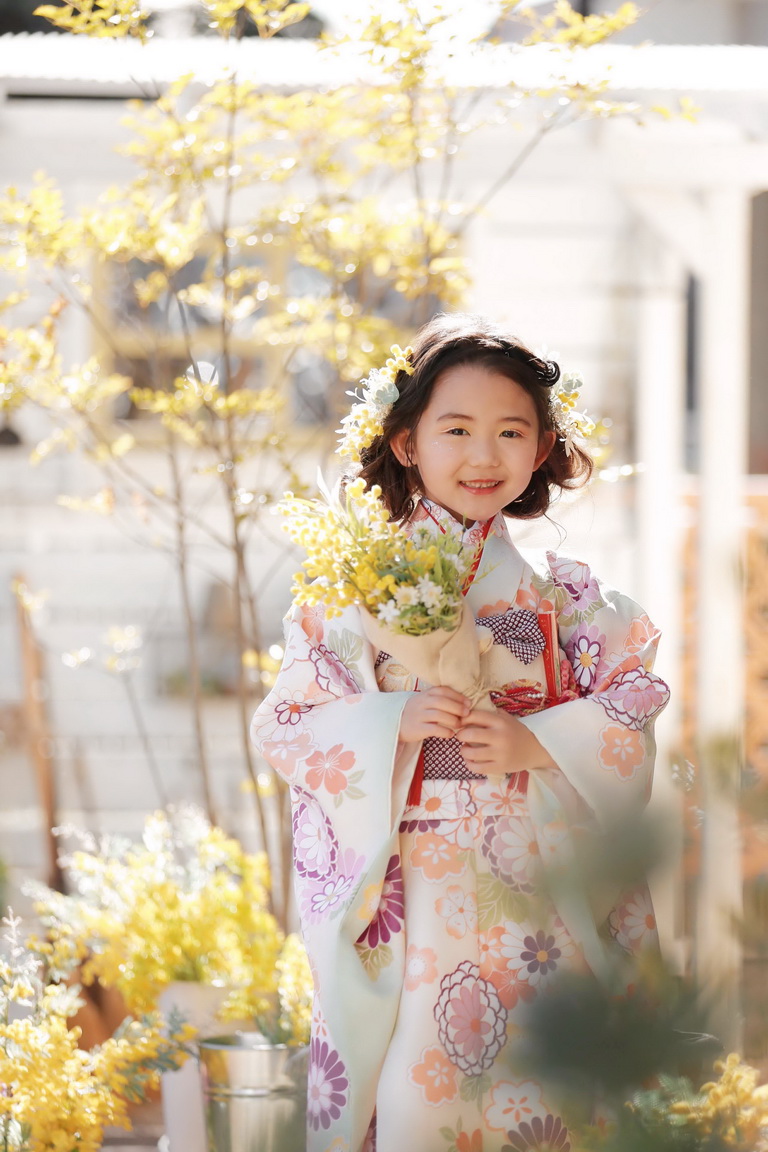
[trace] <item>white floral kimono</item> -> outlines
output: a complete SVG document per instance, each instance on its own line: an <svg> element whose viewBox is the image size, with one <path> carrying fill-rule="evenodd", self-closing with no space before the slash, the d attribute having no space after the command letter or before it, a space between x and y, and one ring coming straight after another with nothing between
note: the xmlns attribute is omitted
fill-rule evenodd
<svg viewBox="0 0 768 1152"><path fill-rule="evenodd" d="M525 560L512 543L501 513L492 522L466 603L477 618L483 673L495 703L519 715L558 766L493 780L468 771L457 740L425 740L423 747L398 743L401 712L417 684L407 669L366 641L356 608L328 622L321 607L295 607L287 619L285 659L277 683L254 717L252 733L263 756L292 786L295 867L300 915L316 983L308 1092L308 1152L492 1152L571 1148L569 1134L546 1090L515 1057L523 1012L561 970L588 967L599 973L605 961L606 934L630 953L654 941L655 927L647 891L604 891L597 903L560 882L572 858L574 837L643 807L649 795L654 749L651 721L667 701L667 686L650 671L659 634L635 602L599 584L586 565L551 553ZM420 506L436 531L463 531L442 508ZM477 525L464 534L468 548L483 536Z"/></svg>

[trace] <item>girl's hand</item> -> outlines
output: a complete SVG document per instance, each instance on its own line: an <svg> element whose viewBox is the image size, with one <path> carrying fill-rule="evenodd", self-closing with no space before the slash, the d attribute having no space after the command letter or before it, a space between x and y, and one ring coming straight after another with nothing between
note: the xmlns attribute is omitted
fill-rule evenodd
<svg viewBox="0 0 768 1152"><path fill-rule="evenodd" d="M466 763L472 770L487 776L499 777L514 772L558 767L537 739L519 719L500 710L470 712L457 734L462 744L461 753Z"/></svg>
<svg viewBox="0 0 768 1152"><path fill-rule="evenodd" d="M447 686L437 686L427 690L415 693L402 710L399 737L402 742L415 742L434 737L445 739L453 737L471 712L469 701L461 693Z"/></svg>

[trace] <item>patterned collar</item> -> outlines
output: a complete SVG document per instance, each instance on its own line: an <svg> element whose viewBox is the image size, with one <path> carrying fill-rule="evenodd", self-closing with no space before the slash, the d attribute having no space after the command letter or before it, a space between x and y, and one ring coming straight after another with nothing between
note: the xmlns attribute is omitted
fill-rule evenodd
<svg viewBox="0 0 768 1152"><path fill-rule="evenodd" d="M492 520L490 527L486 528L487 522L476 522L466 528L459 522L443 507L422 496L409 522L423 526L428 526L430 522L443 532L450 533L460 538L465 545L475 545L482 539L490 535L509 538L503 514L499 512Z"/></svg>

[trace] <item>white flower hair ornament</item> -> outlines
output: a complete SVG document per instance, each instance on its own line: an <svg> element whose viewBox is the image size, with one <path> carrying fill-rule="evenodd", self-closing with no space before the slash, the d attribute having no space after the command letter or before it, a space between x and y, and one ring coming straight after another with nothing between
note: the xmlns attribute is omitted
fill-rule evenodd
<svg viewBox="0 0 768 1152"><path fill-rule="evenodd" d="M361 381L362 392L358 389L347 393L357 401L341 422L342 426L338 431L340 437L337 453L353 463L359 463L362 451L370 445L383 431L384 421L399 396L395 381L398 372L403 371L409 376L413 375L414 368L409 359L413 351L410 346L404 350L395 344L390 349L391 355L383 368L373 369L367 377Z"/></svg>
<svg viewBox="0 0 768 1152"><path fill-rule="evenodd" d="M576 438L587 440L595 430L595 423L585 412L575 410L583 383L582 375L577 372L570 372L563 375L557 385L553 385L553 391L550 395L549 404L555 432L564 444L566 456L570 456Z"/></svg>

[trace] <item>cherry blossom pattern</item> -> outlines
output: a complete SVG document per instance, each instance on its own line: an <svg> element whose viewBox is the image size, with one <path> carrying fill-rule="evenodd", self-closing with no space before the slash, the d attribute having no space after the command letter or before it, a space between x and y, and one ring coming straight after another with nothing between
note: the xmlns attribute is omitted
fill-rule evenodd
<svg viewBox="0 0 768 1152"><path fill-rule="evenodd" d="M316 747L309 732L305 731L286 730L284 734L276 733L278 740L265 740L262 745L262 754L275 769L287 780L292 782L298 771L299 765L306 761Z"/></svg>
<svg viewBox="0 0 768 1152"><path fill-rule="evenodd" d="M489 777L472 784L473 794L476 803L483 812L486 818L493 816L520 816L526 811L525 800L528 783L528 772L520 772L501 779Z"/></svg>
<svg viewBox="0 0 768 1152"><path fill-rule="evenodd" d="M376 913L356 943L375 949L380 943L387 944L392 936L402 930L404 919L404 884L400 856L394 855L389 860Z"/></svg>
<svg viewBox="0 0 768 1152"><path fill-rule="evenodd" d="M666 705L669 695L668 687L661 678L646 670L642 666L623 671L606 686L605 690L593 695L592 699L600 703L610 718L630 728L639 730Z"/></svg>
<svg viewBox="0 0 768 1152"><path fill-rule="evenodd" d="M516 1131L507 1131L509 1143L502 1146L501 1152L570 1152L571 1146L569 1134L559 1117L550 1114L545 1117L536 1116L530 1121L523 1121Z"/></svg>
<svg viewBox="0 0 768 1152"><path fill-rule="evenodd" d="M322 880L327 878L335 871L338 853L338 843L331 822L314 796L300 788L294 788L295 795L292 819L294 854L294 861L297 873L301 876L310 880Z"/></svg>
<svg viewBox="0 0 768 1152"><path fill-rule="evenodd" d="M432 831L418 834L415 839L409 855L410 864L415 869L420 870L427 881L437 883L444 879L448 874L459 875L464 871L465 865L459 854L457 846L438 833Z"/></svg>
<svg viewBox="0 0 768 1152"><path fill-rule="evenodd" d="M412 944L407 949L405 964L405 978L404 982L406 990L413 991L422 984L427 985L433 983L437 976L437 955L430 947L420 948Z"/></svg>
<svg viewBox="0 0 768 1152"><path fill-rule="evenodd" d="M650 944L655 945L657 941L657 931L656 920L649 892L644 886L624 898L621 903L612 912L609 919L609 926L612 934L621 947L630 952L636 952Z"/></svg>
<svg viewBox="0 0 768 1152"><path fill-rule="evenodd" d="M351 751L345 750L340 742L325 752L317 750L306 760L307 768L306 779L308 786L314 790L323 787L332 795L336 796L341 794L347 787L349 782L347 774L355 764L355 754Z"/></svg>
<svg viewBox="0 0 768 1152"><path fill-rule="evenodd" d="M440 832L444 839L461 850L467 850L474 849L480 834L481 826L476 802L473 795L470 781L461 781L457 783L452 782L456 807L456 819L440 821Z"/></svg>
<svg viewBox="0 0 768 1152"><path fill-rule="evenodd" d="M509 1132L520 1127L523 1123L530 1124L536 1118L544 1119L547 1114L541 1098L541 1087L535 1082L530 1080L516 1081L501 1080L493 1086L490 1093L490 1101L484 1112L485 1123L491 1130Z"/></svg>
<svg viewBox="0 0 768 1152"><path fill-rule="evenodd" d="M587 564L570 558L560 556L550 550L546 555L555 585L564 588L571 600L570 611L582 612L591 605L600 602L602 598L599 585Z"/></svg>
<svg viewBox="0 0 768 1152"><path fill-rule="evenodd" d="M449 935L457 939L463 939L468 932L473 933L477 931L477 899L474 892L465 893L461 885L450 885L447 889L447 895L435 901L435 909L439 915L446 920L446 929Z"/></svg>
<svg viewBox="0 0 768 1152"><path fill-rule="evenodd" d="M337 1120L346 1104L349 1082L346 1069L338 1054L326 1041L313 1038L310 1044L310 1049L307 1094L307 1121L310 1127L316 1130L329 1128L333 1120Z"/></svg>
<svg viewBox="0 0 768 1152"><path fill-rule="evenodd" d="M408 1068L408 1082L421 1089L421 1096L427 1104L434 1107L455 1099L457 1092L456 1069L439 1046L432 1046L424 1049L421 1054L421 1060Z"/></svg>
<svg viewBox="0 0 768 1152"><path fill-rule="evenodd" d="M597 626L593 625L588 627L581 627L571 636L566 645L566 650L571 662L576 683L582 693L590 692L597 679L598 671L607 638L602 634Z"/></svg>
<svg viewBox="0 0 768 1152"><path fill-rule="evenodd" d="M645 747L643 737L638 730L616 724L606 726L600 734L600 743L598 749L598 760L602 767L613 772L621 779L632 779L645 759Z"/></svg>
<svg viewBox="0 0 768 1152"><path fill-rule="evenodd" d="M355 680L349 668L343 662L339 656L324 644L320 643L309 649L309 656L315 667L316 682L322 691L331 693L336 696L360 693L360 687Z"/></svg>
<svg viewBox="0 0 768 1152"><path fill-rule="evenodd" d="M478 966L470 961L462 961L454 971L442 977L440 994L434 1012L440 1040L451 1061L467 1075L477 1075L491 1066L506 1039L506 1013L495 989L491 983L480 976Z"/></svg>
<svg viewBox="0 0 768 1152"><path fill-rule="evenodd" d="M491 873L515 890L527 894L533 891L534 874L539 863L539 850L532 824L527 817L485 817L482 851L488 862Z"/></svg>

